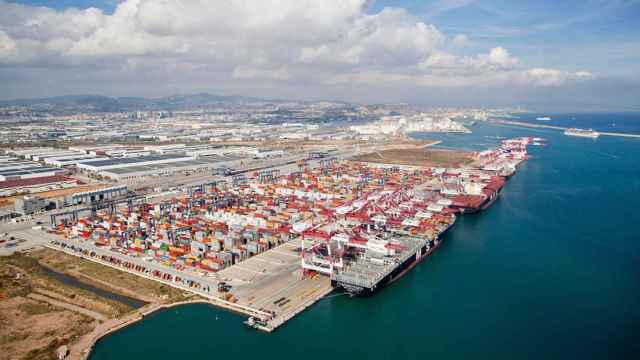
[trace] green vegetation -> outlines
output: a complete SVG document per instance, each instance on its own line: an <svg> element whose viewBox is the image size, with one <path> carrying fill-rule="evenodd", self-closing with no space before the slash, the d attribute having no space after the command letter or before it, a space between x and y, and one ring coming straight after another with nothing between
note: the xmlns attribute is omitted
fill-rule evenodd
<svg viewBox="0 0 640 360"><path fill-rule="evenodd" d="M59 346L63 345L63 342L57 339L53 339L47 346L37 349L33 349L26 354L22 359L25 360L47 360L56 359L55 351Z"/></svg>
<svg viewBox="0 0 640 360"><path fill-rule="evenodd" d="M22 333L18 332L14 332L0 337L0 345L9 344L15 342L21 341L25 339L29 336L29 333L24 332Z"/></svg>
<svg viewBox="0 0 640 360"><path fill-rule="evenodd" d="M33 255L37 256L41 263L56 271L81 275L80 278L93 279L97 281L91 285L104 288L105 290L114 291L113 288L109 288L102 283L108 284L116 288L122 288L149 297L155 297L168 300L173 302L184 300L183 293L180 291L151 280L146 279L86 260L51 250L45 250Z"/></svg>
<svg viewBox="0 0 640 360"><path fill-rule="evenodd" d="M4 265L0 274L0 283L3 285L0 294L5 297L25 296L32 292L35 288L39 288L57 293L71 300L77 300L81 297L97 304L102 304L107 305L109 309L105 315L112 317L120 317L130 312L132 308L117 301L103 298L92 292L67 285L47 275L44 270L39 258L17 253L11 256L0 258L0 264ZM55 271L67 273L71 270L75 268L74 264L62 262L54 268ZM46 313L43 308L31 307L33 308L24 308L26 312L30 311ZM22 275L22 280L16 277L18 273L30 275ZM106 311L97 309L96 310L103 313ZM37 313L29 313L32 315L37 315ZM21 269L20 273L15 269ZM54 255L61 255L59 252ZM110 291L114 289L104 289ZM50 311L55 308L51 307ZM87 261L86 263L93 264Z"/></svg>
<svg viewBox="0 0 640 360"><path fill-rule="evenodd" d="M18 309L30 315L38 315L47 313L55 311L59 311L62 310L58 308L49 304L36 302L26 302L19 305Z"/></svg>

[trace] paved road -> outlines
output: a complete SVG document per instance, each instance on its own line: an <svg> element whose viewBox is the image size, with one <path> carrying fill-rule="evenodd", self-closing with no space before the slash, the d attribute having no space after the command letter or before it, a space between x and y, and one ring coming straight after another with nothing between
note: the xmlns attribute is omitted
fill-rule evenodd
<svg viewBox="0 0 640 360"><path fill-rule="evenodd" d="M38 301L42 301L58 307L77 312L100 321L104 321L107 320L107 317L97 312L90 310L84 308L70 303L54 299L50 297L35 293L29 293L27 297Z"/></svg>

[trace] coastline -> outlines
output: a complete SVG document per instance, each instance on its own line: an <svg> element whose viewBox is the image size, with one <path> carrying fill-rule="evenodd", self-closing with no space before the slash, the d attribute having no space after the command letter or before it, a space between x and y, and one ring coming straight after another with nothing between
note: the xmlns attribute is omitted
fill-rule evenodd
<svg viewBox="0 0 640 360"><path fill-rule="evenodd" d="M149 304L142 308L137 310L121 319L112 319L98 324L91 333L87 334L79 339L76 343L69 345L69 353L68 358L74 360L85 360L89 358L96 343L103 338L113 333L136 323L144 319L151 314L178 306L201 303L212 304L209 300L198 299L196 300L189 300L166 304L162 303Z"/></svg>

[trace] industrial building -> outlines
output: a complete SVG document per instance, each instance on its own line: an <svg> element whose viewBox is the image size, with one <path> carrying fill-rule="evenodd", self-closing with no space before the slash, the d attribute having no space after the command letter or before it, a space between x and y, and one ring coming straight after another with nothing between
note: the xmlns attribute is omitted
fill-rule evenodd
<svg viewBox="0 0 640 360"><path fill-rule="evenodd" d="M283 150L267 149L257 149L254 153L254 158L261 159L270 158L281 157L285 155L285 153Z"/></svg>
<svg viewBox="0 0 640 360"><path fill-rule="evenodd" d="M32 167L28 165L28 167L24 168L4 170L0 170L0 181L17 180L51 176L60 175L64 174L65 170L56 168L46 167L40 166L36 167Z"/></svg>
<svg viewBox="0 0 640 360"><path fill-rule="evenodd" d="M99 202L106 201L126 196L128 190L126 186L115 186L91 191L76 193L69 196L65 197L65 205L69 206L81 204L91 204Z"/></svg>
<svg viewBox="0 0 640 360"><path fill-rule="evenodd" d="M48 176L42 177L13 180L0 181L0 196L10 196L20 194L36 193L45 191L68 188L78 185L78 180L64 176L57 175L53 176Z"/></svg>
<svg viewBox="0 0 640 360"><path fill-rule="evenodd" d="M53 158L66 157L81 156L86 155L85 153L81 152L65 150L61 150L63 151L54 151L36 155L31 156L32 161L45 161L46 159Z"/></svg>
<svg viewBox="0 0 640 360"><path fill-rule="evenodd" d="M78 165L78 168L84 171L98 173L108 170L136 166L142 166L177 162L182 161L195 160L195 157L182 154L169 154L165 155L156 155L127 158L122 158L102 160L87 162Z"/></svg>
<svg viewBox="0 0 640 360"><path fill-rule="evenodd" d="M25 215L29 215L43 210L47 206L47 202L44 199L37 196L24 196L24 197L16 199L14 204L16 212Z"/></svg>
<svg viewBox="0 0 640 360"><path fill-rule="evenodd" d="M39 163L28 161L20 160L13 158L12 160L4 161L5 162L0 162L0 171L13 170L18 170L23 169L40 167L41 165Z"/></svg>
<svg viewBox="0 0 640 360"><path fill-rule="evenodd" d="M4 151L9 154L27 159L30 159L32 156L46 153L55 151L59 150L51 147L35 147L37 148L14 149Z"/></svg>
<svg viewBox="0 0 640 360"><path fill-rule="evenodd" d="M106 151L105 154L106 155L113 158L128 157L132 157L147 156L152 155L152 152L147 150L128 148L124 148L122 149L118 149Z"/></svg>
<svg viewBox="0 0 640 360"><path fill-rule="evenodd" d="M80 156L76 156L68 158L49 158L45 160L45 164L57 167L77 166L78 164L102 160L107 160L107 157L97 157L94 155L84 155Z"/></svg>
<svg viewBox="0 0 640 360"><path fill-rule="evenodd" d="M145 145L144 150L150 151L161 154L180 152L184 152L187 145L183 144L168 144L166 145L154 145L146 146Z"/></svg>
<svg viewBox="0 0 640 360"><path fill-rule="evenodd" d="M135 180L150 176L169 175L180 173L187 173L200 174L211 173L215 169L223 167L229 167L229 164L242 158L235 158L231 157L223 158L216 157L208 159L198 159L165 163L132 166L116 168L100 171L100 175L118 181L128 181Z"/></svg>
<svg viewBox="0 0 640 360"><path fill-rule="evenodd" d="M83 146L75 146L69 147L69 150L77 151L82 152L86 154L99 155L104 155L108 151L127 148L125 145L117 144L108 144L103 145Z"/></svg>

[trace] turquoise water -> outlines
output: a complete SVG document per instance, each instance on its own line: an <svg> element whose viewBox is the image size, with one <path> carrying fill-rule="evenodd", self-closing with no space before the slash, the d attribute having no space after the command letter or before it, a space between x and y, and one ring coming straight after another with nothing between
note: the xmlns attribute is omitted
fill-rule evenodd
<svg viewBox="0 0 640 360"><path fill-rule="evenodd" d="M96 345L90 360L113 359L277 358L321 359L349 357L359 359L603 359L640 358L640 343L635 338L640 324L640 140L603 137L597 140L566 137L558 131L478 124L471 135L442 135L443 145L482 149L500 140L491 137L529 135L547 137L549 146L531 148L534 157L524 164L506 186L499 201L485 213L463 216L448 234L442 248L400 280L373 298L351 299L344 296L334 296L321 301L272 334L265 334L247 329L242 324L243 317L204 305L192 305L164 311L104 339Z"/></svg>

